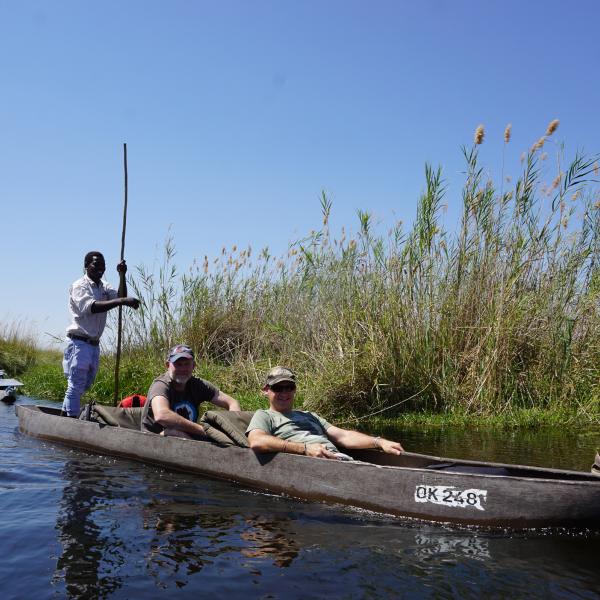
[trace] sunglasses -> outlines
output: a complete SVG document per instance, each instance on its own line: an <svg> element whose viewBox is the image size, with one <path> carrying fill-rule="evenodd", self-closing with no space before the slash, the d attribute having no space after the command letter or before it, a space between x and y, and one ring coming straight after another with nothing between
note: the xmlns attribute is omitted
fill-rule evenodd
<svg viewBox="0 0 600 600"><path fill-rule="evenodd" d="M270 386L270 388L274 393L287 392L293 391L296 389L296 385L292 383L288 384L275 384Z"/></svg>

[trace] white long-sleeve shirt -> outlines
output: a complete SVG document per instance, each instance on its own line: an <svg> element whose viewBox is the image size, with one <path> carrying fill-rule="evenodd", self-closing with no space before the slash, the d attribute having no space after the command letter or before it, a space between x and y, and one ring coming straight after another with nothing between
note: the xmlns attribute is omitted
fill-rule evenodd
<svg viewBox="0 0 600 600"><path fill-rule="evenodd" d="M66 328L66 333L88 337L93 340L99 340L104 330L106 324L107 312L91 313L92 304L96 301L112 300L118 297L118 291L103 280L98 284L94 283L86 274L85 275L72 284L69 291L69 309L71 316L71 324Z"/></svg>

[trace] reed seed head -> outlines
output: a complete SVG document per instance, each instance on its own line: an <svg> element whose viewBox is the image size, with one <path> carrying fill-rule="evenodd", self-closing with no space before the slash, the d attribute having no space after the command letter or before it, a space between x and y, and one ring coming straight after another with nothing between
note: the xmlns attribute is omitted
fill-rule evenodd
<svg viewBox="0 0 600 600"><path fill-rule="evenodd" d="M484 130L484 126L481 124L476 128L474 136L474 144L479 145L483 142L485 134Z"/></svg>
<svg viewBox="0 0 600 600"><path fill-rule="evenodd" d="M543 147L546 140L546 136L542 136L532 147L532 152L535 152Z"/></svg>
<svg viewBox="0 0 600 600"><path fill-rule="evenodd" d="M505 143L509 143L511 136L512 124L509 123L506 127L504 133L504 139Z"/></svg>
<svg viewBox="0 0 600 600"><path fill-rule="evenodd" d="M545 136L550 136L555 132L558 127L560 122L558 119L553 119L549 124Z"/></svg>
<svg viewBox="0 0 600 600"><path fill-rule="evenodd" d="M597 160L594 164L593 168L595 176L596 176L600 175L600 166L598 161Z"/></svg>

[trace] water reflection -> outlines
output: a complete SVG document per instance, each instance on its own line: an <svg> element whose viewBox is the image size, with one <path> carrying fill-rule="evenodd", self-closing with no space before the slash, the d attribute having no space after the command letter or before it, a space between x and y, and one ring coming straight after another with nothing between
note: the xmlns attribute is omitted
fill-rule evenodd
<svg viewBox="0 0 600 600"><path fill-rule="evenodd" d="M152 535L148 541L148 551L145 558L147 572L154 581L157 587L166 589L172 580L177 587L185 587L191 578L208 566L212 566L219 555L230 550L226 534L235 524L234 516L220 513L210 509L206 512L201 503L188 502L178 497L180 492L166 497L161 485L155 482L149 485L149 497L163 496L162 499L151 501L143 507L143 527Z"/></svg>
<svg viewBox="0 0 600 600"><path fill-rule="evenodd" d="M94 519L97 505L104 501L112 500L109 494L102 494L104 489L107 493L110 487L96 485L99 473L96 467L88 461L71 460L66 462L61 474L65 484L57 518L58 539L62 546L62 552L57 561L53 584L57 583L64 578L67 598L103 598L119 589L122 579L111 574L100 575L101 567L105 558L114 563L118 561L118 549L109 543L104 528ZM116 550L117 554L107 555L107 549Z"/></svg>
<svg viewBox="0 0 600 600"><path fill-rule="evenodd" d="M247 529L241 533L241 537L248 546L240 551L248 558L265 558L272 559L272 564L281 568L289 567L300 552L292 530L293 522L290 518L277 520L271 519L264 515L254 515L245 519Z"/></svg>
<svg viewBox="0 0 600 600"><path fill-rule="evenodd" d="M177 587L184 587L193 576L205 568L213 568L225 557L242 568L246 565L248 572L252 571L251 563L245 563L244 558L269 560L273 566L280 568L288 567L298 555L299 551L289 527L292 518L270 518L264 514L244 515L244 507L232 509L223 504L223 496L212 498L222 506L212 506L206 503L201 490L200 501L189 501L187 493L179 497L150 502L144 509L144 528L151 532L147 562L148 573L159 587L166 588L171 580L175 580ZM217 486L228 485L209 482Z"/></svg>
<svg viewBox="0 0 600 600"><path fill-rule="evenodd" d="M488 539L476 535L454 536L443 536L417 532L414 539L415 545L415 556L422 559L426 559L443 555L451 555L455 560L472 559L480 561L485 561L492 558Z"/></svg>

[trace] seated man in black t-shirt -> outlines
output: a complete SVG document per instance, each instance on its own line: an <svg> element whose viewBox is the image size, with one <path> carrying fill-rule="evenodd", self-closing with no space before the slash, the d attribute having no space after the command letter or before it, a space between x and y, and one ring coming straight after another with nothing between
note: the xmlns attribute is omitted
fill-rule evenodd
<svg viewBox="0 0 600 600"><path fill-rule="evenodd" d="M190 438L204 438L204 429L197 421L199 414L199 405L203 402L210 402L216 406L235 411L241 410L239 404L235 399L221 391L210 382L193 376L192 374L195 367L194 354L188 345L177 345L170 350L166 363L167 371L153 381L150 387L142 415L142 430L159 434Z"/></svg>

